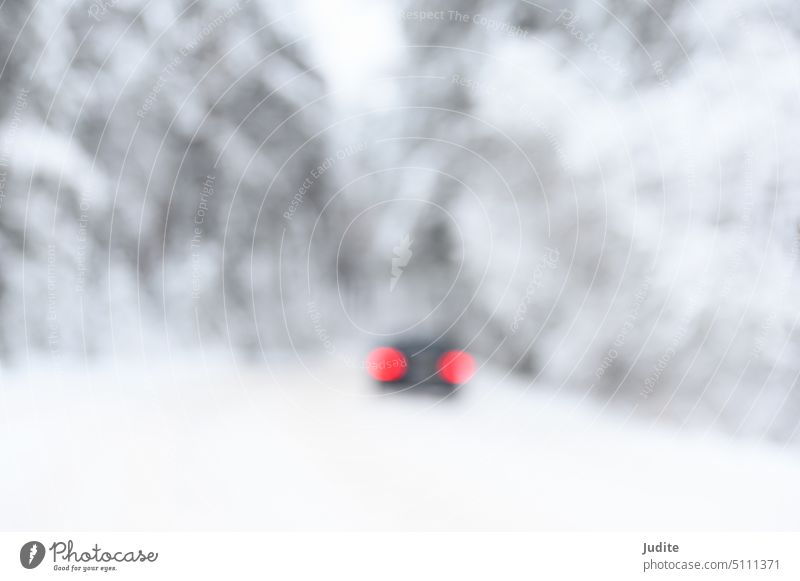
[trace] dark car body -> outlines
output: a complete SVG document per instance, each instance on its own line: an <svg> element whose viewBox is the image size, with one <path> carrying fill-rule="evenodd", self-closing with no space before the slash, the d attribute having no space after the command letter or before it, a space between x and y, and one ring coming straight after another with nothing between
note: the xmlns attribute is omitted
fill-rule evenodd
<svg viewBox="0 0 800 581"><path fill-rule="evenodd" d="M423 389L451 391L468 381L476 369L474 360L469 354L446 343L407 340L394 342L373 349L367 358L365 366L372 378L380 385L389 390L402 390L419 387Z"/></svg>

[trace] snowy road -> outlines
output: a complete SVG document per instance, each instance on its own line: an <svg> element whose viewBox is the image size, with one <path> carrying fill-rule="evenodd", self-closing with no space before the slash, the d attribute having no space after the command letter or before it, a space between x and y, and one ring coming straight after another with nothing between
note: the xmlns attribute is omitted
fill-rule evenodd
<svg viewBox="0 0 800 581"><path fill-rule="evenodd" d="M306 372L271 373L265 368L194 370L83 374L64 374L62 379L4 377L0 394L0 463L0 528L5 529L436 529L800 529L800 460L790 452L715 437L680 436L625 424L608 411L595 422L599 408L589 402L555 398L484 372L453 402L414 395L379 397L356 371L324 369L325 383L309 380Z"/></svg>

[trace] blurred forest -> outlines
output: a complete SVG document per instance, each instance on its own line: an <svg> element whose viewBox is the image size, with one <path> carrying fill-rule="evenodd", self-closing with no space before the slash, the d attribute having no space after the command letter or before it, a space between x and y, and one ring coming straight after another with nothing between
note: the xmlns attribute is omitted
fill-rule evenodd
<svg viewBox="0 0 800 581"><path fill-rule="evenodd" d="M445 336L476 352L483 363L529 378L532 385L587 394L599 404L702 427L719 421L730 433L766 434L786 443L797 435L799 407L798 264L800 245L800 172L794 140L800 131L800 8L794 0L626 3L617 0L412 2L393 0L283 3L270 1L107 0L38 2L19 0L0 4L0 354L5 365L83 361L109 357L145 362L179 353L226 352L241 360L279 357L299 360L317 352L354 365L365 346L397 336Z"/></svg>

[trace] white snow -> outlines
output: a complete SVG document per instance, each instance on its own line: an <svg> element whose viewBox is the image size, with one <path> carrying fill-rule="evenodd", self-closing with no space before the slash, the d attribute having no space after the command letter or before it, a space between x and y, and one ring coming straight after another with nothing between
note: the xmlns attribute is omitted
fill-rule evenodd
<svg viewBox="0 0 800 581"><path fill-rule="evenodd" d="M419 394L382 396L355 371L324 366L313 375L254 366L243 368L181 364L138 371L131 368L50 376L46 374L6 377L1 390L0 461L6 469L0 483L0 528L8 530L107 529L505 529L792 530L800 524L800 460L777 448L696 433L678 436L661 428L647 430L610 412L598 416L598 406L552 393L537 384L526 388L485 370L452 401Z"/></svg>

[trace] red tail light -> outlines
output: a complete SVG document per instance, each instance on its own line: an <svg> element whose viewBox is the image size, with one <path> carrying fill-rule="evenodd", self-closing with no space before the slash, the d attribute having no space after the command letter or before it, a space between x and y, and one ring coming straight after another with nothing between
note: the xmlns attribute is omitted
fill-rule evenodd
<svg viewBox="0 0 800 581"><path fill-rule="evenodd" d="M464 351L452 350L444 353L439 359L437 365L437 370L441 379L452 384L462 384L466 382L473 376L476 367L474 358Z"/></svg>
<svg viewBox="0 0 800 581"><path fill-rule="evenodd" d="M405 355L397 349L386 347L381 347L373 350L369 355L366 362L366 367L369 374L375 379L383 382L396 381L404 377L407 371L408 364Z"/></svg>

